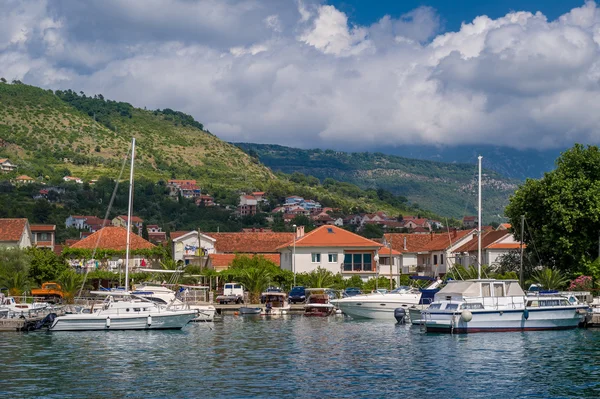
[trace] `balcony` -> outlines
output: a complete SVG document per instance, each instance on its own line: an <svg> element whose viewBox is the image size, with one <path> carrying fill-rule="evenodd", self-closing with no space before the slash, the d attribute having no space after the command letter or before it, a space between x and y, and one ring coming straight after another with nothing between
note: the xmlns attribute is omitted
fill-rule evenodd
<svg viewBox="0 0 600 399"><path fill-rule="evenodd" d="M357 264L347 263L343 263L343 271L344 273L353 272L359 273L370 272L372 273L376 271L372 263L363 263Z"/></svg>

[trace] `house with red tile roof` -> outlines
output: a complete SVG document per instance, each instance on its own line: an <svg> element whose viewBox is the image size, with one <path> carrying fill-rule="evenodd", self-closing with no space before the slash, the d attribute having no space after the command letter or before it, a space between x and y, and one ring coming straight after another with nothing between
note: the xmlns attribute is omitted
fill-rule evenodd
<svg viewBox="0 0 600 399"><path fill-rule="evenodd" d="M254 254L278 253L278 247L293 240L294 233L282 232L264 232L257 231L253 232L249 232L205 233L210 237L215 238L215 253L228 253L233 254L237 253Z"/></svg>
<svg viewBox="0 0 600 399"><path fill-rule="evenodd" d="M498 264L499 258L508 253L520 249L521 243L514 238L513 234L506 230L492 230L490 231L483 231L481 238L482 257L481 261L482 265L494 266ZM454 252L457 263L467 267L471 265L478 266L477 258L478 254L478 240L476 234L470 241L455 249Z"/></svg>
<svg viewBox="0 0 600 399"><path fill-rule="evenodd" d="M463 226L466 228L474 228L477 226L478 222L477 217L475 216L464 216L463 219Z"/></svg>
<svg viewBox="0 0 600 399"><path fill-rule="evenodd" d="M240 201L238 206L237 211L240 216L255 215L257 211L257 198L252 195L240 195Z"/></svg>
<svg viewBox="0 0 600 399"><path fill-rule="evenodd" d="M216 239L207 234L199 233L197 230L184 232L180 231L174 232L170 232L173 258L177 262L182 262L186 265L191 264L201 266L206 266L207 255L215 253L215 245Z"/></svg>
<svg viewBox="0 0 600 399"><path fill-rule="evenodd" d="M5 248L19 248L21 249L31 247L34 241L27 218L7 218L5 219L0 219L0 247Z"/></svg>
<svg viewBox="0 0 600 399"><path fill-rule="evenodd" d="M34 245L39 248L48 248L54 251L55 241L56 225L49 225L35 224L30 226L31 231Z"/></svg>
<svg viewBox="0 0 600 399"><path fill-rule="evenodd" d="M422 218L417 218L415 219L409 220L407 221L403 220L405 229L406 228L413 229L422 228L420 229L425 229L429 231L431 230L431 226L428 219Z"/></svg>
<svg viewBox="0 0 600 399"><path fill-rule="evenodd" d="M9 159L5 158L0 158L0 171L4 173L8 173L13 171L17 169L17 165L11 163Z"/></svg>
<svg viewBox="0 0 600 399"><path fill-rule="evenodd" d="M509 223L501 223L497 228L497 230L508 230L512 228L512 225Z"/></svg>
<svg viewBox="0 0 600 399"><path fill-rule="evenodd" d="M303 229L299 229L294 239L276 248L281 254L281 267L296 273L310 272L320 267L330 271L335 274L340 273L346 278L357 275L365 281L376 276L380 258L385 255L389 256L389 251L385 250L381 252L382 244L368 239L336 226L326 225L304 234ZM392 250L392 258L397 257L401 254ZM397 277L397 267L392 270L393 278ZM385 276L389 275L389 269ZM394 264L398 264L397 260Z"/></svg>
<svg viewBox="0 0 600 399"><path fill-rule="evenodd" d="M26 175L21 175L17 177L14 180L16 184L27 184L34 183L35 181L35 179L30 177Z"/></svg>
<svg viewBox="0 0 600 399"><path fill-rule="evenodd" d="M124 260L127 242L127 229L122 227L114 226L108 226L70 245L70 248L79 249L86 249L92 251L96 248L99 250L104 250L117 251L121 253L113 256L107 262L110 269L117 269L120 263L119 260ZM147 259L145 255L135 255L135 250L153 249L155 245L135 234L130 234L130 251L132 251L129 266L131 268L146 267L150 266L151 260ZM79 262L75 259L75 263Z"/></svg>

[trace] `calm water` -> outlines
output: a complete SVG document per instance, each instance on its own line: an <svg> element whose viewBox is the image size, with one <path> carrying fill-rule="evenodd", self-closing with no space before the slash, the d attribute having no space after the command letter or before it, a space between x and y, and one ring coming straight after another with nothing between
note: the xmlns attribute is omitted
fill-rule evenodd
<svg viewBox="0 0 600 399"><path fill-rule="evenodd" d="M600 330L582 330L547 332L474 334L457 336L424 334L418 327L397 326L392 323L343 319L311 319L300 316L288 316L280 319L225 317L223 321L208 324L188 325L184 330L175 332L121 332L0 334L0 396L14 398L122 398L263 397L286 398L382 397L491 398L600 397Z"/></svg>

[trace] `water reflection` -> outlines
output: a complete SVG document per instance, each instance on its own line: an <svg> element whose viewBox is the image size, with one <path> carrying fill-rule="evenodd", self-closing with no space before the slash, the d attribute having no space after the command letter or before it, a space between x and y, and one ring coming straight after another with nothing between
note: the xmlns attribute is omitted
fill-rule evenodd
<svg viewBox="0 0 600 399"><path fill-rule="evenodd" d="M0 346L4 368L10 370L10 379L0 379L0 391L12 398L27 397L124 397L139 398L204 397L399 397L431 396L455 398L524 397L600 397L600 331L584 330L548 332L451 335L424 334L419 328L383 322L349 320L341 318L309 318L286 316L280 318L248 317L226 317L222 322L189 325L182 331L59 333L3 334Z"/></svg>

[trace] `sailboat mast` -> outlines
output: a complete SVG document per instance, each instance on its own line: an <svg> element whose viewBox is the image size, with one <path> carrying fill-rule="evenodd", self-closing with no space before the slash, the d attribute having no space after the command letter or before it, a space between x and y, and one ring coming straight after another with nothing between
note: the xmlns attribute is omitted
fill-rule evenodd
<svg viewBox="0 0 600 399"><path fill-rule="evenodd" d="M478 233L477 231L478 239L478 256L477 260L478 264L478 279L481 279L481 229L482 207L482 198L481 200L482 192L482 186L481 182L482 172L482 156L478 156Z"/></svg>
<svg viewBox="0 0 600 399"><path fill-rule="evenodd" d="M130 244L131 224L133 199L134 175L134 169L135 147L135 138L132 138L131 163L130 171L129 188L128 210L127 227L126 249L125 270L125 291L129 291L128 276L129 263L130 251Z"/></svg>

